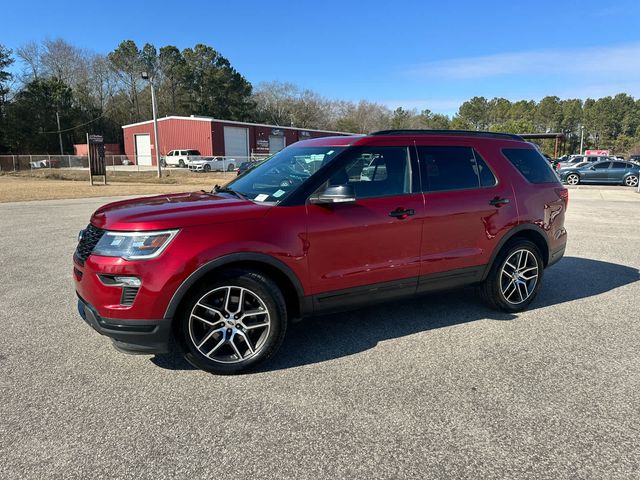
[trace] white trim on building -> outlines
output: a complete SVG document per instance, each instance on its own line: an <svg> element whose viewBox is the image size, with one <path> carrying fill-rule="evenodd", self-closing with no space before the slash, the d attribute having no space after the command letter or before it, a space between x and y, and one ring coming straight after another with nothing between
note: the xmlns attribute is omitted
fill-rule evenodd
<svg viewBox="0 0 640 480"><path fill-rule="evenodd" d="M320 133L330 133L344 135L358 135L350 132L332 131L294 127L290 126L263 124L216 119L212 117L190 116L166 116L168 117L159 118L158 122L171 119L178 120L205 121L213 123L214 122L219 122L247 126L251 126L275 128L290 129L301 131L315 132ZM152 123L153 120L134 123L122 126L123 130L125 128L148 124Z"/></svg>

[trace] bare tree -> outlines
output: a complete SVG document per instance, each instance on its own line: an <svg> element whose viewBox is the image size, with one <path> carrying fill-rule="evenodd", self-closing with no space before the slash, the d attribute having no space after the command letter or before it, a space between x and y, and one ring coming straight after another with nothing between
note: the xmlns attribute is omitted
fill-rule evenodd
<svg viewBox="0 0 640 480"><path fill-rule="evenodd" d="M16 49L16 54L21 61L26 65L28 70L24 74L23 82L26 83L31 80L37 80L41 73L42 67L42 55L43 51L41 45L35 41L30 41Z"/></svg>

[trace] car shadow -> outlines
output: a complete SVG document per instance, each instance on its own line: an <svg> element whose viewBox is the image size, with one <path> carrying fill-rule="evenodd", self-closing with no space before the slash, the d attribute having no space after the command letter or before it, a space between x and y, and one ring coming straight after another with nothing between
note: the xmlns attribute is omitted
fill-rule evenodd
<svg viewBox="0 0 640 480"><path fill-rule="evenodd" d="M509 321L515 319L518 315L494 311L481 303L473 287L423 296L413 299L387 303L342 313L316 317L292 324L289 328L284 344L276 357L259 368L261 372L285 369L322 362L355 354L373 348L380 342L434 329L442 328L479 320ZM545 271L542 287L529 310L539 309L601 294L640 280L638 269L618 264L578 257L566 257ZM194 368L177 353L153 357L152 362L163 368L178 370Z"/></svg>

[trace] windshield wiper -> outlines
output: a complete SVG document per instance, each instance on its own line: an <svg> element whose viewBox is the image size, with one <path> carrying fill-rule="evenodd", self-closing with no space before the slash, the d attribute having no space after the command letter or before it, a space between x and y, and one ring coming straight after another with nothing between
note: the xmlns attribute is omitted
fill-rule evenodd
<svg viewBox="0 0 640 480"><path fill-rule="evenodd" d="M231 189L227 187L223 187L219 185L215 185L213 191L215 193L230 193L234 195L243 200L247 200L247 196L244 194L240 192Z"/></svg>

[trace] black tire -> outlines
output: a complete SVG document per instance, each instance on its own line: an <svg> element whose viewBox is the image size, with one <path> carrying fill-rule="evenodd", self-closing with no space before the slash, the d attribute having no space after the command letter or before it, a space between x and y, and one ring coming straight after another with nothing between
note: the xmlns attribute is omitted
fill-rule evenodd
<svg viewBox="0 0 640 480"><path fill-rule="evenodd" d="M231 172L235 170L235 166L234 164L230 164L229 166L228 164L227 171L230 172Z"/></svg>
<svg viewBox="0 0 640 480"><path fill-rule="evenodd" d="M211 171L211 169L210 165L206 164L205 164L203 168L204 172L207 173Z"/></svg>
<svg viewBox="0 0 640 480"><path fill-rule="evenodd" d="M179 167L181 168L185 168L185 163L183 159L180 159L179 162Z"/></svg>
<svg viewBox="0 0 640 480"><path fill-rule="evenodd" d="M542 282L544 270L544 263L538 246L529 240L521 239L516 239L508 242L497 255L486 279L479 287L480 296L487 305L492 308L498 310L510 313L524 311L535 298ZM527 251L532 254L537 264L537 276L535 285L531 285L532 287L531 292L525 290L529 296L523 301L516 303L509 301L503 292L503 276L506 276L507 285L511 280L511 276L502 273L507 260L511 260L511 257L519 251Z"/></svg>
<svg viewBox="0 0 640 480"><path fill-rule="evenodd" d="M178 335L185 353L185 359L198 368L216 374L237 374L253 368L272 357L280 347L284 339L287 326L287 314L285 300L278 286L268 277L262 273L241 269L225 271L219 274L214 281L202 283L191 292L179 310L177 318ZM210 343L199 344L206 350L230 336L233 343L235 337L241 341L234 344L239 348L233 347L237 353L244 344L246 359L238 360L236 354L227 355L228 360L222 357L218 360L206 356L195 344L225 323L225 319L213 313L209 317L215 325L204 324L200 327L200 319L191 319L194 312L200 317L202 310L200 301L209 303L210 295L216 295L216 291L224 291L224 287L231 287L232 291L241 288L251 293L245 293L245 298L255 295L263 302L268 317L256 318L257 322L268 320L269 327L261 333L260 329L239 331L244 329L238 323L232 328L222 327L227 333L215 333ZM244 335L255 335L249 339L256 348L255 353L249 353L248 347L244 340ZM216 353L233 352L228 339ZM198 336L197 328L208 331ZM261 335L260 339L253 344L256 335ZM217 310L224 311L225 307L221 305ZM228 321L233 321L230 315Z"/></svg>

